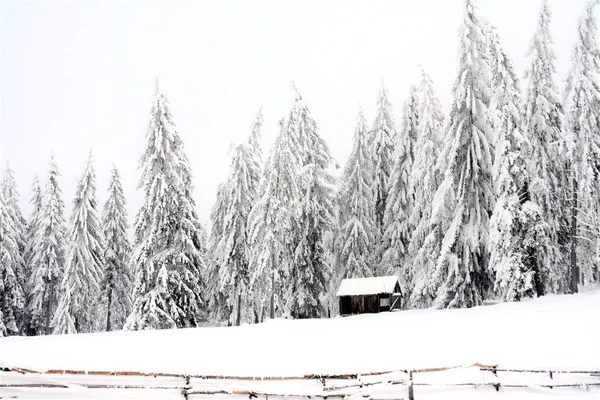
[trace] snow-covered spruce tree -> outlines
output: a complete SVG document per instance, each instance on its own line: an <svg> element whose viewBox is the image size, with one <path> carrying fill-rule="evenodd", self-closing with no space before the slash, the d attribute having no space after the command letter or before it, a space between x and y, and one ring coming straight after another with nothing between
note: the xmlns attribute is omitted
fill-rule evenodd
<svg viewBox="0 0 600 400"><path fill-rule="evenodd" d="M216 200L211 210L210 216L211 230L208 242L208 252L207 257L209 264L207 276L207 309L209 312L209 320L214 323L228 321L231 314L231 309L228 304L226 296L221 290L221 285L220 272L221 266L219 263L220 257L219 250L220 242L223 236L223 232L225 221L226 211L229 207L227 203L228 199L225 196L225 188L226 182L220 184L217 190Z"/></svg>
<svg viewBox="0 0 600 400"><path fill-rule="evenodd" d="M260 167L253 156L249 142L233 146L229 175L223 188L223 196L226 198L221 236L216 244L215 253L216 257L215 261L219 268L220 290L225 296L230 314L227 318L231 324L239 325L243 322L254 322L254 314L253 299L249 294L250 290L250 267L249 262L250 250L247 225L250 212L256 200L257 190L256 184L259 179Z"/></svg>
<svg viewBox="0 0 600 400"><path fill-rule="evenodd" d="M386 274L394 274L399 276L403 293L408 294L410 278L410 271L409 264L404 261L407 254L407 249L411 234L411 228L408 223L414 202L414 194L410 185L410 179L414 158L414 149L418 135L419 113L418 109L419 101L416 88L412 85L409 90L409 94L404 104L401 126L397 136L397 140L392 170L388 182L388 194L383 222L383 235L381 247L381 261L379 267L379 275Z"/></svg>
<svg viewBox="0 0 600 400"><path fill-rule="evenodd" d="M449 227L445 232L441 251L433 278L434 284L438 289L434 306L438 308L469 307L481 304L491 286L490 275L487 268L489 221L494 201L492 178L493 151L492 144L492 133L487 120L490 81L491 77L487 57L486 39L482 28L483 24L471 0L466 0L463 25L460 36L460 46L459 73L454 85L454 102L450 117L449 131L446 144L449 165L445 173L444 181L438 191L442 191L436 198L444 198L447 191L453 192L456 197L456 208Z"/></svg>
<svg viewBox="0 0 600 400"><path fill-rule="evenodd" d="M260 197L259 190L263 173L263 152L260 144L263 121L262 106L258 111L252 123L249 136L248 143L250 154L253 158L252 162L248 164L249 169L248 174L251 179L249 182L249 196L252 200L251 212ZM264 320L265 309L263 304L261 304L261 295L258 291L254 291L252 285L252 275L257 266L253 263L252 248L252 243L250 243L250 233L248 230L247 237L250 254L248 255L250 284L249 289L253 297L251 303L254 310L254 321L257 322ZM251 221L247 220L247 229L249 229ZM248 214L249 219L251 214Z"/></svg>
<svg viewBox="0 0 600 400"><path fill-rule="evenodd" d="M294 318L313 318L323 316L325 312L323 297L328 289L331 272L324 243L325 234L332 228L334 220L334 180L329 171L329 167L332 160L328 146L319 134L318 126L300 93L296 89L296 96L288 122L295 138L296 148L299 155L300 169L299 179L300 187L300 195L298 203L298 217L294 257L289 276L289 283L286 310Z"/></svg>
<svg viewBox="0 0 600 400"><path fill-rule="evenodd" d="M410 304L416 307L429 306L435 294L427 292L427 284L435 268L436 259L439 254L440 243L441 239L431 223L432 211L432 205L435 193L441 182L442 175L436 168L436 164L442 143L442 133L444 117L440 101L437 97L432 80L426 72L422 69L421 80L418 90L422 98L420 103L418 133L413 166L410 177L409 184L414 194L415 202L409 220L410 225L414 227L408 247L412 281L412 290Z"/></svg>
<svg viewBox="0 0 600 400"><path fill-rule="evenodd" d="M22 214L19 204L19 194L13 172L8 163L7 163L2 180L0 185L4 198L5 205L15 228L16 234L16 238L19 254L20 264L15 266L15 272L21 287L24 287L26 282L25 267L23 256L24 256L26 245L26 239L27 223ZM19 321L19 326L21 326L21 321Z"/></svg>
<svg viewBox="0 0 600 400"><path fill-rule="evenodd" d="M23 260L20 252L18 243L20 234L17 225L14 220L14 214L11 213L5 201L4 193L0 192L0 336L11 335L17 335L20 330L20 325L23 318L23 313L25 300L21 282L19 281L18 272L22 266Z"/></svg>
<svg viewBox="0 0 600 400"><path fill-rule="evenodd" d="M104 242L101 225L98 216L96 194L96 179L92 156L90 152L83 175L78 182L69 226L68 243L64 276L61 283L59 304L52 320L53 334L87 333L95 331L100 318L97 301L100 293L100 284L103 278L104 260Z"/></svg>
<svg viewBox="0 0 600 400"><path fill-rule="evenodd" d="M65 234L64 203L62 199L62 192L58 183L59 171L53 155L49 164L48 180L45 186L40 214L40 222L37 230L32 253L32 271L28 283L29 290L27 312L29 317L30 331L35 334L48 334L52 332L50 325L58 304L60 293L60 288L65 266Z"/></svg>
<svg viewBox="0 0 600 400"><path fill-rule="evenodd" d="M600 242L600 110L600 88L599 84L600 58L600 49L597 42L598 32L595 8L598 0L592 0L588 4L579 23L577 41L573 56L573 64L567 82L565 108L567 115L569 139L573 141L573 150L571 160L571 194L572 198L571 209L571 255L570 288L572 292L576 292L578 283L598 282L600 278L600 257L598 253Z"/></svg>
<svg viewBox="0 0 600 400"><path fill-rule="evenodd" d="M203 288L202 271L204 267L201 226L194 209L192 177L190 166L184 150L184 143L176 128L168 100L160 91L157 82L147 134L147 146L140 159L141 178L139 187L145 192L143 204L136 217L132 261L135 278L132 312L127 319L124 330L158 329L197 326L204 317Z"/></svg>
<svg viewBox="0 0 600 400"><path fill-rule="evenodd" d="M37 248L36 235L41 222L42 192L38 176L34 175L33 183L31 188L32 192L32 196L30 202L32 208L27 225L25 237L26 243L24 254L23 256L24 262L25 288L27 294L30 290L27 286L27 277L29 277L31 273L31 267L35 249Z"/></svg>
<svg viewBox="0 0 600 400"><path fill-rule="evenodd" d="M34 175L33 183L31 188L32 192L32 196L30 202L32 209L27 224L27 228L25 234L25 250L23 255L24 265L23 274L24 278L23 289L26 300L31 290L29 284L35 252L39 247L37 239L37 234L41 221L42 192L38 176ZM36 333L31 329L29 313L25 312L21 328L23 333L27 335L32 335Z"/></svg>
<svg viewBox="0 0 600 400"><path fill-rule="evenodd" d="M379 231L379 236L376 240L380 240L384 230L384 216L386 208L388 195L389 181L394 163L394 155L396 140L395 123L391 105L388 96L387 90L382 79L379 95L377 99L377 112L369 140L369 153L373 159L373 186L372 190L374 195L376 223Z"/></svg>
<svg viewBox="0 0 600 400"><path fill-rule="evenodd" d="M549 241L536 256L540 258L536 263L543 265L543 269L549 271L548 277L540 276L542 280L535 289L538 296L549 291L553 292L566 290L568 258L568 196L567 167L563 133L563 111L553 79L555 69L554 62L555 56L553 50L549 27L551 15L547 0L543 0L537 29L530 46L528 54L532 61L526 74L528 84L525 105L525 125L524 130L533 150L528 156L528 168L531 179L529 186L532 201L540 207L543 219L549 225Z"/></svg>
<svg viewBox="0 0 600 400"><path fill-rule="evenodd" d="M528 174L524 156L531 153L531 147L522 131L522 108L519 85L512 63L503 50L496 32L492 29L490 33L490 43L494 74L493 83L495 90L490 103L491 118L497 137L493 175L497 196L497 200L490 223L490 268L495 274L495 289L503 301L512 301L534 296L536 286L540 286L547 272L536 256L547 242L547 225L543 221L539 207L529 199L528 182Z"/></svg>
<svg viewBox="0 0 600 400"><path fill-rule="evenodd" d="M353 147L342 177L342 186L339 197L341 230L339 239L340 243L340 266L343 270L341 278L351 278L368 277L373 275L373 252L376 246L377 228L375 221L374 204L371 188L372 180L372 169L371 158L368 152L368 131L362 106L360 107L355 129Z"/></svg>
<svg viewBox="0 0 600 400"><path fill-rule="evenodd" d="M259 302L259 309L268 310L270 318L281 317L284 311L285 302L284 291L287 287L286 281L293 258L293 245L295 241L292 237L296 223L296 203L299 198L298 175L299 161L292 145L290 133L286 127L286 123L282 118L279 122L280 131L271 150L260 186L259 197L249 217L249 227L253 269L252 268L251 285Z"/></svg>
<svg viewBox="0 0 600 400"><path fill-rule="evenodd" d="M108 198L105 203L102 214L102 228L105 241L104 258L105 263L103 280L100 285L100 295L98 312L103 325L98 327L109 331L122 328L128 315L131 311L132 303L131 294L133 286L133 276L131 272L129 263L131 254L131 246L129 242L127 231L129 227L127 220L126 201L121 183L120 175L115 165L111 172L108 190Z"/></svg>

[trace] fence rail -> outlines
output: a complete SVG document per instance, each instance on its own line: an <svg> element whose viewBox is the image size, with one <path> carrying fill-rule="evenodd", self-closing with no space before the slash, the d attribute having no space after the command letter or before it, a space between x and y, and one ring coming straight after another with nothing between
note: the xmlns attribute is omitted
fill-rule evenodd
<svg viewBox="0 0 600 400"><path fill-rule="evenodd" d="M18 397L27 394L28 390L47 390L48 394L58 389L66 389L84 391L89 395L100 390L123 390L176 391L180 398L188 399L193 396L244 396L250 399L260 397L277 397L322 398L368 398L375 399L376 394L384 392L396 399L414 400L416 387L491 387L498 391L504 388L527 388L533 390L572 389L595 390L600 387L600 370L558 370L512 369L476 363L472 365L408 370L343 374L313 374L297 376L275 376L259 377L249 376L203 375L117 371L50 370L40 371L16 367L0 367L0 388L4 391L10 390L6 397Z"/></svg>

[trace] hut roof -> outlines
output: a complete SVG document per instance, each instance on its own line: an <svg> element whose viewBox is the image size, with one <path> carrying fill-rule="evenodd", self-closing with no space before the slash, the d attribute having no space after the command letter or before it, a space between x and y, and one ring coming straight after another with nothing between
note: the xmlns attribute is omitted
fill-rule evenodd
<svg viewBox="0 0 600 400"><path fill-rule="evenodd" d="M369 295L385 293L393 293L395 287L398 282L398 276L384 276L382 277L359 278L349 279L345 279L342 281L337 293L338 297L342 296L363 295Z"/></svg>

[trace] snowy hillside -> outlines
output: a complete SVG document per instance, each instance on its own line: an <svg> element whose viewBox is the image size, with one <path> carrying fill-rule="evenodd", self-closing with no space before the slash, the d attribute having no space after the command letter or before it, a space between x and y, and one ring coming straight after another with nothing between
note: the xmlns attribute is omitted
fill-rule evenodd
<svg viewBox="0 0 600 400"><path fill-rule="evenodd" d="M20 368L43 372L53 370L157 373L241 377L302 377L307 375L360 374L395 372L387 378L400 381L408 378L405 371L449 367L465 367L414 378L436 383L484 383L494 377L491 372L484 373L480 368L466 368L477 363L502 369L557 371L600 371L600 323L600 291L596 290L573 295L553 295L528 301L454 310L419 310L328 319L302 320L275 320L262 324L237 327L209 328L4 338L0 339L0 364L5 369ZM109 379L95 376L18 374L6 371L2 373L2 386L34 382L85 382ZM502 384L515 383L515 379L522 384L599 383L600 378L588 375L554 376L552 381L548 374L519 374L504 382L500 371L497 379ZM527 389L526 393L569 393L568 399L577 394L597 399L600 387L591 385L585 392L579 388ZM300 388L296 382L263 383L260 392L297 394ZM325 390L321 381L311 381L312 385L302 380L303 393L317 395L310 390ZM6 396L32 394L31 389L3 387ZM230 392L238 381L219 381L216 387ZM401 399L406 393L406 385L393 385L384 390L405 394L397 394ZM426 398L417 394L432 388L415 386L415 399ZM489 398L500 398L492 386ZM163 378L145 378L157 385Z"/></svg>

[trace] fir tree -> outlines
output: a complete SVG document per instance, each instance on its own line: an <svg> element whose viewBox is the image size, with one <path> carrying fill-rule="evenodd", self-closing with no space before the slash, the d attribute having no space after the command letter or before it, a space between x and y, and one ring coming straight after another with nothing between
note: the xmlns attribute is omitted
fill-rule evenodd
<svg viewBox="0 0 600 400"><path fill-rule="evenodd" d="M129 265L131 249L127 233L129 227L127 220L126 202L118 170L113 165L108 190L108 198L104 205L102 216L102 225L105 242L104 258L105 262L104 277L100 286L101 290L100 294L99 315L103 317L104 327L106 331L122 328L128 315L130 314L132 305L131 293L133 286L133 277Z"/></svg>
<svg viewBox="0 0 600 400"><path fill-rule="evenodd" d="M126 330L157 329L197 326L204 317L204 309L202 271L204 267L201 227L194 208L192 174L184 149L184 144L174 124L169 102L159 89L157 83L151 112L147 136L147 146L140 160L142 175L139 187L144 191L144 202L136 217L132 263L135 275L134 301L132 311L125 324Z"/></svg>
<svg viewBox="0 0 600 400"><path fill-rule="evenodd" d="M0 192L0 336L11 335L17 335L19 332L19 326L23 317L24 302L25 302L22 286L17 273L22 266L23 261L18 247L19 234L17 225L14 219L14 214L10 212L9 207L6 202L4 193Z"/></svg>
<svg viewBox="0 0 600 400"><path fill-rule="evenodd" d="M377 101L377 115L371 132L371 136L369 142L369 152L373 158L373 192L375 204L375 213L377 226L381 236L384 231L384 215L387 204L389 181L394 163L394 156L396 135L394 117L392 111L391 104L388 98L388 93L382 81L380 90Z"/></svg>
<svg viewBox="0 0 600 400"><path fill-rule="evenodd" d="M289 130L287 130L285 121L281 120L279 124L280 130L269 156L260 186L259 197L249 217L249 228L253 267L251 281L251 285L258 299L260 309L268 308L270 319L282 316L285 302L284 294L286 278L290 272L288 266L292 264L293 248L295 242L292 237L296 218L296 203L299 198L298 175L299 161L293 147Z"/></svg>
<svg viewBox="0 0 600 400"><path fill-rule="evenodd" d="M61 285L61 294L59 304L52 322L55 334L91 332L95 331L99 316L97 300L100 293L100 284L103 278L104 260L104 240L97 210L96 189L96 179L92 156L90 152L84 172L77 186L69 229L68 248L64 275Z"/></svg>
<svg viewBox="0 0 600 400"><path fill-rule="evenodd" d="M250 218L250 214L260 197L259 190L263 173L263 152L260 144L263 119L262 106L258 112L252 123L248 143L250 155L253 159L248 164L248 175L250 179L248 183L249 197L251 199L252 205L249 211L248 218ZM250 233L248 230L247 235L248 244L250 252L248 256L249 266L249 289L253 296L252 303L254 310L254 316L255 322L260 322L265 318L264 312L265 308L261 301L261 294L257 291L252 290L252 277L256 266L253 262L252 251L252 243L250 243ZM247 225L249 230L251 222L249 219Z"/></svg>
<svg viewBox="0 0 600 400"><path fill-rule="evenodd" d="M217 192L216 201L211 210L210 216L211 226L211 232L208 243L208 259L210 260L209 269L207 276L207 308L210 312L209 319L214 322L228 321L231 314L231 309L227 302L227 298L221 289L220 269L221 271L220 258L220 250L221 240L223 236L226 212L229 207L227 203L228 199L225 196L225 182L219 185Z"/></svg>
<svg viewBox="0 0 600 400"><path fill-rule="evenodd" d="M563 111L557 93L553 78L555 71L554 61L555 57L553 50L549 27L551 15L547 0L543 0L537 29L530 46L528 54L532 61L526 75L528 82L525 106L525 131L527 139L531 145L532 153L528 155L528 172L531 177L529 188L532 201L540 207L543 220L548 224L549 240L542 250L535 255L538 259L536 263L543 266L542 270L549 271L547 276L538 276L541 280L535 289L537 295L541 295L548 291L564 290L566 275L568 235L568 222L567 215L568 197L564 194L567 187L567 178L564 141L562 134L563 124Z"/></svg>
<svg viewBox="0 0 600 400"><path fill-rule="evenodd" d="M360 107L354 134L354 144L342 178L342 187L340 193L340 218L341 226L340 239L340 264L343 271L341 278L349 278L368 277L373 275L373 250L376 244L377 230L375 223L374 204L371 190L372 182L372 169L371 158L368 152L368 131L362 107Z"/></svg>
<svg viewBox="0 0 600 400"><path fill-rule="evenodd" d="M332 161L327 145L319 134L318 126L301 95L296 90L296 97L288 122L299 153L300 168L299 180L300 186L300 197L298 203L298 219L297 242L295 247L293 263L290 269L286 311L294 318L312 318L322 316L325 311L322 298L327 290L331 276L331 271L327 261L327 257L324 241L325 234L330 230L333 224L334 180L328 169Z"/></svg>
<svg viewBox="0 0 600 400"><path fill-rule="evenodd" d="M419 116L418 105L419 101L415 87L411 85L408 97L404 104L401 127L398 137L397 145L394 155L394 164L388 182L388 195L383 222L383 235L381 263L379 270L380 274L397 274L400 278L403 291L407 295L410 281L408 263L403 262L406 255L411 233L409 219L414 202L414 194L413 189L410 185L410 176L412 169L414 157L414 147L417 141Z"/></svg>
<svg viewBox="0 0 600 400"><path fill-rule="evenodd" d="M30 331L36 334L51 334L50 324L57 307L60 293L60 288L65 266L65 231L64 204L61 191L58 183L59 171L53 155L49 164L48 180L45 186L40 213L40 222L33 242L35 246L32 252L32 273L28 282L29 292L27 309L30 319Z"/></svg>
<svg viewBox="0 0 600 400"><path fill-rule="evenodd" d="M441 182L442 174L437 170L436 165L442 141L442 133L444 117L441 106L435 92L432 80L423 69L419 92L422 97L419 112L420 116L414 162L409 181L409 185L414 193L415 201L409 220L410 225L414 226L408 248L409 258L411 262L412 290L410 302L413 306L429 306L436 294L428 291L428 285L435 268L436 259L439 254L440 233L436 226L431 224L432 208L435 193Z"/></svg>
<svg viewBox="0 0 600 400"><path fill-rule="evenodd" d="M217 242L215 251L216 257L215 261L219 268L220 292L224 294L230 311L229 322L239 326L242 320L250 322L252 313L252 299L248 296L250 273L249 264L250 248L247 233L248 217L256 199L257 191L256 183L258 182L260 168L252 154L249 143L242 143L233 147L230 174L223 188L223 194L225 201L222 235Z"/></svg>
<svg viewBox="0 0 600 400"><path fill-rule="evenodd" d="M566 107L569 136L573 143L573 149L571 161L571 186L572 190L571 219L571 291L576 292L578 283L597 282L600 278L600 255L598 251L600 247L600 115L600 87L598 81L600 66L600 51L597 41L598 33L595 7L599 1L592 0L588 4L578 26L578 38L573 57L573 65L568 78L566 92Z"/></svg>
<svg viewBox="0 0 600 400"><path fill-rule="evenodd" d="M26 244L23 259L24 257L24 263L25 288L27 294L29 290L27 284L27 277L29 277L32 271L31 268L34 256L34 252L38 247L36 240L37 231L41 223L42 195L42 190L39 181L38 176L34 175L33 183L31 188L32 192L32 196L30 202L32 208L28 223L27 222L26 239Z"/></svg>
<svg viewBox="0 0 600 400"><path fill-rule="evenodd" d="M22 214L19 204L19 194L13 172L8 163L7 164L0 186L4 197L5 206L14 226L19 255L19 264L15 266L15 272L21 287L24 287L26 282L25 267L23 256L24 256L26 245L26 239L27 223Z"/></svg>
<svg viewBox="0 0 600 400"><path fill-rule="evenodd" d="M438 289L435 304L437 308L469 307L481 304L490 286L490 277L487 269L489 220L494 202L494 196L491 177L493 160L492 135L487 119L489 98L490 70L487 60L486 39L483 32L483 22L479 17L471 0L467 0L465 5L464 22L461 32L459 74L454 85L454 102L450 117L449 135L446 143L448 159L448 167L442 184L435 198L444 198L446 192L454 193L456 200L456 207L449 226L445 233L433 280Z"/></svg>
<svg viewBox="0 0 600 400"><path fill-rule="evenodd" d="M494 74L493 85L495 89L490 106L494 129L498 136L493 176L498 197L491 220L490 237L490 269L495 272L495 287L503 301L519 300L525 296L532 297L535 293L535 287L540 285L546 273L544 264L539 264L536 255L547 241L547 226L543 221L539 207L529 199L527 168L523 155L531 153L531 146L522 132L522 108L518 81L512 63L503 51L497 34L491 29L490 40Z"/></svg>

